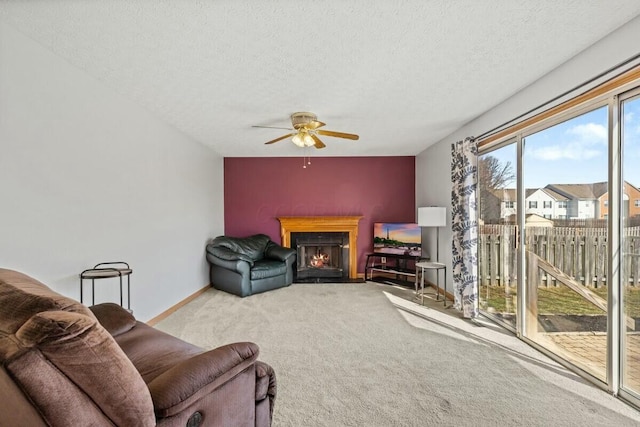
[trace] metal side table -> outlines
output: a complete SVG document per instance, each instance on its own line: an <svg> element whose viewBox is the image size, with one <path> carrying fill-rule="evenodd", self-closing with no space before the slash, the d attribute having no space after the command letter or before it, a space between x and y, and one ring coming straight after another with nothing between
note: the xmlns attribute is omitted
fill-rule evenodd
<svg viewBox="0 0 640 427"><path fill-rule="evenodd" d="M123 307L123 277L127 277L127 309L130 310L130 278L132 270L127 262L107 262L96 264L93 268L85 270L80 274L80 302L83 303L83 284L84 279L91 279L92 297L92 305L95 305L95 280L99 279L114 278L119 278L120 290L120 306Z"/></svg>
<svg viewBox="0 0 640 427"><path fill-rule="evenodd" d="M446 308L446 301L447 303L446 294L446 264L437 262L426 261L422 262L415 263L416 270L420 269L420 286L421 304L424 304L424 296L425 270L436 270L436 300L439 301L440 289L439 285L440 281L439 276L440 270L444 270L444 280L443 295L444 305Z"/></svg>

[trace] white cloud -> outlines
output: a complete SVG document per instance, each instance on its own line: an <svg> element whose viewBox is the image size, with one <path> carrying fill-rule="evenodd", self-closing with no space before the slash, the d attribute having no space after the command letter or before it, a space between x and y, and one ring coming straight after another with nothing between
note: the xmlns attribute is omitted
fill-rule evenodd
<svg viewBox="0 0 640 427"><path fill-rule="evenodd" d="M633 151L637 151L640 147L640 123L638 119L636 119L633 112L625 113L625 118L624 122L623 133L625 145L625 149L627 150L627 154Z"/></svg>
<svg viewBox="0 0 640 427"><path fill-rule="evenodd" d="M576 160L585 160L605 155L607 154L595 149L585 147L574 143L572 143L562 146L556 145L539 148L532 150L531 154L534 158L544 160L559 160L563 159Z"/></svg>
<svg viewBox="0 0 640 427"><path fill-rule="evenodd" d="M639 100L634 100L630 102L625 102L624 109L628 111L624 115L624 125L623 130L627 152L631 151L631 147L634 151L638 150L638 146L640 143L640 120L638 114L640 111L640 104Z"/></svg>
<svg viewBox="0 0 640 427"><path fill-rule="evenodd" d="M577 144L584 144L589 145L600 144L607 145L607 129L604 125L593 123L587 123L574 126L566 131L566 134L578 138L574 142Z"/></svg>
<svg viewBox="0 0 640 427"><path fill-rule="evenodd" d="M634 126L629 125L625 125L624 130L623 136L624 140L624 153L625 157L632 156L635 158L640 158L640 125Z"/></svg>
<svg viewBox="0 0 640 427"><path fill-rule="evenodd" d="M626 123L630 123L633 121L634 117L634 112L628 112L624 114L624 122Z"/></svg>
<svg viewBox="0 0 640 427"><path fill-rule="evenodd" d="M576 125L566 130L563 137L564 141L559 141L555 144L532 149L530 155L534 158L544 160L559 160L563 159L574 160L585 160L595 158L601 156L606 156L607 150L608 131L604 125L593 123L585 123Z"/></svg>

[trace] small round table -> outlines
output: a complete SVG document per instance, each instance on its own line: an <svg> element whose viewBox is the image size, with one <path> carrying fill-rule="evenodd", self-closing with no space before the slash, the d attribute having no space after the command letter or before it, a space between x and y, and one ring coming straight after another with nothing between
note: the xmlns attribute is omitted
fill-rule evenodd
<svg viewBox="0 0 640 427"><path fill-rule="evenodd" d="M437 288L436 300L439 301L440 290L439 285L439 274L440 270L444 270L444 280L443 295L444 305L446 308L446 301L447 303L446 294L446 264L437 262L424 261L422 262L418 262L415 264L416 270L420 269L420 284L421 304L424 304L424 287L425 277L424 279L425 270L436 270L436 290Z"/></svg>
<svg viewBox="0 0 640 427"><path fill-rule="evenodd" d="M130 309L130 278L132 270L127 262L106 262L104 263L100 263L89 269L83 271L80 275L80 302L84 304L83 299L84 295L83 290L83 280L87 279L91 279L92 297L92 305L95 305L95 280L109 278L119 278L120 290L120 306L124 308L123 301L123 277L127 277L127 309Z"/></svg>

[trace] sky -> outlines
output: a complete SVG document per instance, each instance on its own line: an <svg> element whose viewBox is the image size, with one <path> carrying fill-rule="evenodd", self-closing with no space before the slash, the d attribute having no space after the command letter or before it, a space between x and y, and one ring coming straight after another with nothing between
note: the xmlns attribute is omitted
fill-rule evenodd
<svg viewBox="0 0 640 427"><path fill-rule="evenodd" d="M540 188L550 184L568 184L602 182L608 180L607 107L605 106L528 136L525 139L523 165L525 173L524 178L526 188ZM623 130L623 157L624 179L635 186L640 187L640 97L627 101L623 106L624 121ZM516 145L512 144L497 150L487 153L503 162L510 161L515 174L516 162ZM507 186L515 189L515 181Z"/></svg>
<svg viewBox="0 0 640 427"><path fill-rule="evenodd" d="M421 229L417 224L405 223L374 223L374 236L386 238L387 228L389 231L389 238L392 239L407 243L421 243Z"/></svg>

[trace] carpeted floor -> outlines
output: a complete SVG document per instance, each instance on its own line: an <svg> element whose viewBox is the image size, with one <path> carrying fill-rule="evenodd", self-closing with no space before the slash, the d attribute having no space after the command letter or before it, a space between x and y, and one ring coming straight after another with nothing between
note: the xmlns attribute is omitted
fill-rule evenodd
<svg viewBox="0 0 640 427"><path fill-rule="evenodd" d="M362 284L299 284L243 299L212 289L155 325L160 329L200 346L210 348L237 341L253 341L261 347L260 359L272 365L277 373L278 389L273 426L515 426L637 426L640 422L640 413L561 367L528 347L514 337L488 325L483 327L437 311L424 308L393 295L392 287L369 282ZM434 317L432 322L410 314L406 310Z"/></svg>

